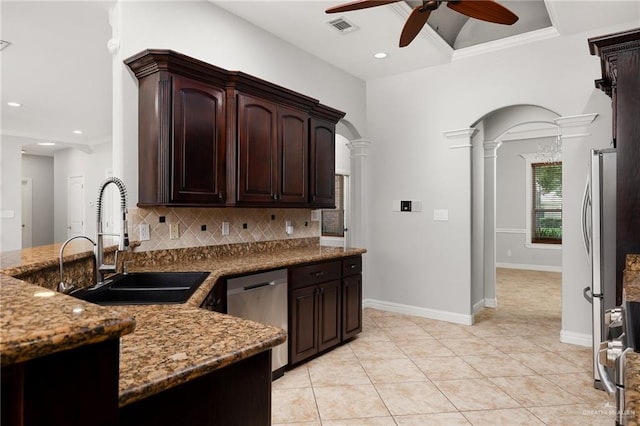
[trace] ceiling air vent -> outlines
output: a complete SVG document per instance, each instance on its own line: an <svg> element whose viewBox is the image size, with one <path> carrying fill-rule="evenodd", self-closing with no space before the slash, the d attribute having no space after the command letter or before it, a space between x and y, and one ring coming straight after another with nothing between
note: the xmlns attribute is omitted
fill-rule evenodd
<svg viewBox="0 0 640 426"><path fill-rule="evenodd" d="M358 26L348 21L341 17L334 20L328 22L329 26L330 25L342 33L348 33L353 32L359 29Z"/></svg>

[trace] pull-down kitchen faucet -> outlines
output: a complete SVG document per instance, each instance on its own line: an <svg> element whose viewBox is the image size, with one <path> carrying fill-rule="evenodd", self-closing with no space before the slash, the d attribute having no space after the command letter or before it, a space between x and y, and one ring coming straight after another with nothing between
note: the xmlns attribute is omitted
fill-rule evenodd
<svg viewBox="0 0 640 426"><path fill-rule="evenodd" d="M97 203L97 226L96 271L96 277L98 285L104 281L104 275L107 273L115 273L117 268L118 252L126 250L129 245L129 241L127 229L127 191L123 181L115 177L109 177L99 187ZM119 191L120 195L122 224L120 234L104 233L102 226L102 210L103 198L105 187L110 184L115 184ZM103 236L119 236L119 246L115 253L113 264L104 264L104 247Z"/></svg>
<svg viewBox="0 0 640 426"><path fill-rule="evenodd" d="M63 258L64 250L68 243L76 239L82 238L88 240L94 247L94 252L96 244L92 239L83 235L77 235L66 240L62 245L59 252L59 263L60 281L57 288L58 291L64 293L69 293L76 288L73 284L66 284L64 281L64 273ZM93 264L94 262L94 270L97 270L96 265L96 258L94 253Z"/></svg>

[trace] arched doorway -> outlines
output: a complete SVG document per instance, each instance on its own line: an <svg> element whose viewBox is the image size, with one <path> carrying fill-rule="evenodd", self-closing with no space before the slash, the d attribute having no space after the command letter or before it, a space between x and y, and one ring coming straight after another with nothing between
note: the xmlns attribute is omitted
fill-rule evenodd
<svg viewBox="0 0 640 426"><path fill-rule="evenodd" d="M531 163L527 158L535 158L541 148L554 142L558 134L558 126L554 121L560 115L543 107L532 105L515 105L496 110L482 117L474 126L478 131L472 141L474 149L472 161L473 202L472 251L472 302L474 315L485 307L496 307L498 302L496 292L496 265L527 269L560 271L562 255L560 246L550 246L534 245L527 241L530 208L527 204L527 195L532 183L527 184L527 169Z"/></svg>

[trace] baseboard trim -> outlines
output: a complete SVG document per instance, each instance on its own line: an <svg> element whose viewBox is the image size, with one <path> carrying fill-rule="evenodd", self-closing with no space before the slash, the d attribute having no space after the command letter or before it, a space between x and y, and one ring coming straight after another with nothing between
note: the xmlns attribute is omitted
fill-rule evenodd
<svg viewBox="0 0 640 426"><path fill-rule="evenodd" d="M472 315L474 316L483 309L486 305L486 301L485 299L481 299L473 305L472 310Z"/></svg>
<svg viewBox="0 0 640 426"><path fill-rule="evenodd" d="M459 324L468 325L473 325L473 316L426 308L389 302L368 298L363 300L363 308L371 308L386 311L417 316L437 320L446 321Z"/></svg>
<svg viewBox="0 0 640 426"><path fill-rule="evenodd" d="M560 335L560 341L564 343L572 344L581 346L590 347L592 346L592 336L589 334L577 333L564 330L561 330Z"/></svg>
<svg viewBox="0 0 640 426"><path fill-rule="evenodd" d="M513 269L531 270L535 271L552 272L562 272L562 266L540 265L525 264L507 263L496 263L496 267L500 268Z"/></svg>
<svg viewBox="0 0 640 426"><path fill-rule="evenodd" d="M484 306L490 308L496 308L498 303L496 298L488 299L490 298L485 298L484 301Z"/></svg>

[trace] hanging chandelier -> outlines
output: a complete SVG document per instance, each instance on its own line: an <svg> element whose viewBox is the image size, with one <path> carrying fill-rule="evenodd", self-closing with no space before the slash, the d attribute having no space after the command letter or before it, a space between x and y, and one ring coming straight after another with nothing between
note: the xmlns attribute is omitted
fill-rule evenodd
<svg viewBox="0 0 640 426"><path fill-rule="evenodd" d="M554 140L549 143L539 143L537 152L536 156L538 160L543 163L554 163L562 161L562 137L560 133L560 128L558 125L557 130L557 134Z"/></svg>

